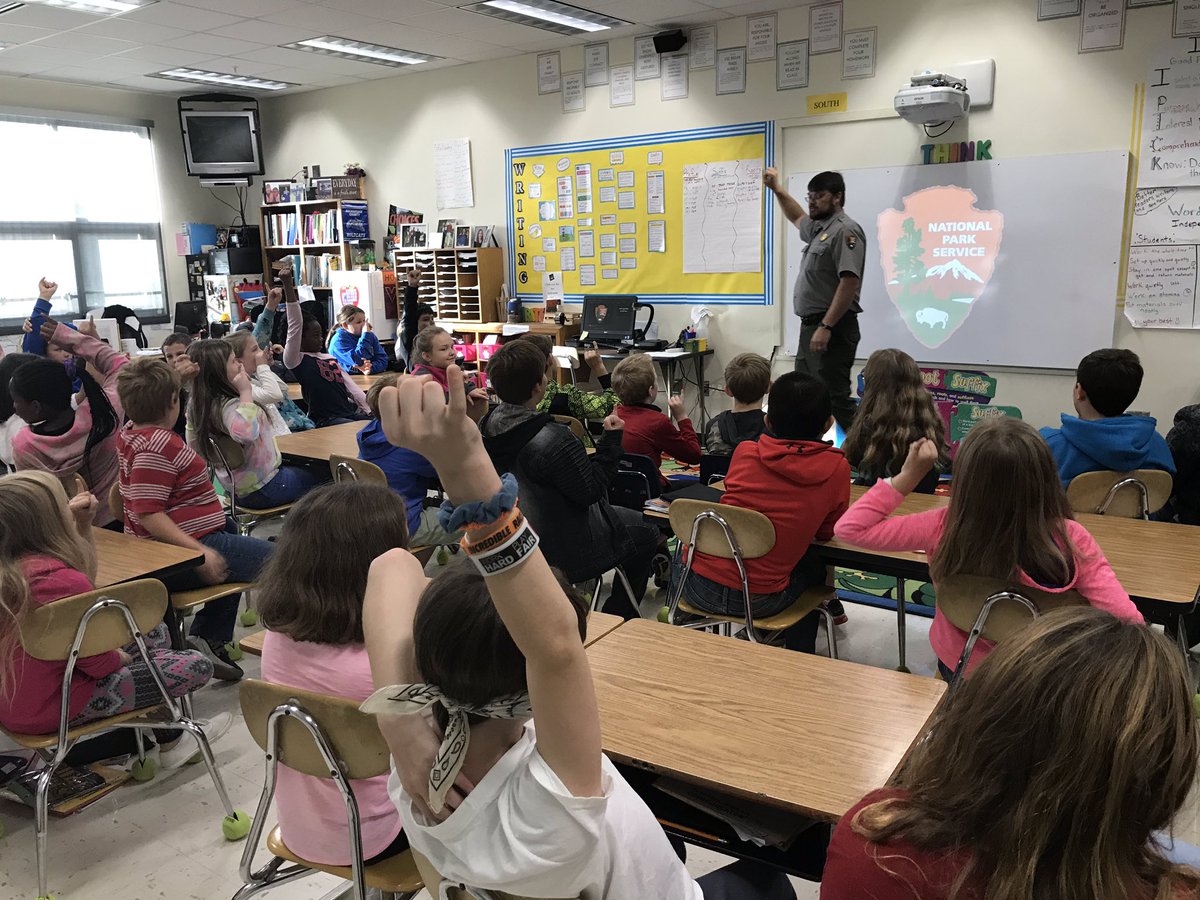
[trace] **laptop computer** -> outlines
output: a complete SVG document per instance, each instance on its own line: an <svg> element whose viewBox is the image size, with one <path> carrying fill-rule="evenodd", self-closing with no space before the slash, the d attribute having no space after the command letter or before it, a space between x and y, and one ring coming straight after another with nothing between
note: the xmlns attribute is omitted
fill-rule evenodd
<svg viewBox="0 0 1200 900"><path fill-rule="evenodd" d="M618 347L623 343L633 342L636 320L636 309L637 297L629 295L589 295L584 297L581 330L581 340Z"/></svg>

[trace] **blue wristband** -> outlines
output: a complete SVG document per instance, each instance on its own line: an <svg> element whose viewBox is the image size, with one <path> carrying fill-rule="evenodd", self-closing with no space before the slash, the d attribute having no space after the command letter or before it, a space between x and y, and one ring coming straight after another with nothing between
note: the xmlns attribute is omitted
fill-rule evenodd
<svg viewBox="0 0 1200 900"><path fill-rule="evenodd" d="M439 510L439 522L445 531L454 532L469 524L483 525L499 520L503 514L512 510L516 504L518 489L517 479L510 473L506 473L501 476L502 488L487 501L472 501L456 507L450 500L444 501Z"/></svg>

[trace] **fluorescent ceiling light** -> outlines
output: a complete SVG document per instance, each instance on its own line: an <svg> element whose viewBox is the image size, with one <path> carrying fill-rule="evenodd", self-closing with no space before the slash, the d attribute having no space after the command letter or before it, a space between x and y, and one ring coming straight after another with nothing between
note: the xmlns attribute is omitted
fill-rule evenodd
<svg viewBox="0 0 1200 900"><path fill-rule="evenodd" d="M301 50L383 65L397 67L428 62L439 57L391 47L327 35L288 44L280 45L285 49Z"/></svg>
<svg viewBox="0 0 1200 900"><path fill-rule="evenodd" d="M297 86L291 83L186 68L175 68L153 74L149 76L187 82L216 85L227 87L237 87L275 91Z"/></svg>
<svg viewBox="0 0 1200 900"><path fill-rule="evenodd" d="M114 15L128 12L132 10L150 5L157 0L25 0L25 2L99 15Z"/></svg>
<svg viewBox="0 0 1200 900"><path fill-rule="evenodd" d="M461 9L491 16L516 23L569 35L606 30L630 23L554 0L485 0Z"/></svg>
<svg viewBox="0 0 1200 900"><path fill-rule="evenodd" d="M14 11L23 7L25 4L18 2L5 3L0 3L0 15Z"/></svg>

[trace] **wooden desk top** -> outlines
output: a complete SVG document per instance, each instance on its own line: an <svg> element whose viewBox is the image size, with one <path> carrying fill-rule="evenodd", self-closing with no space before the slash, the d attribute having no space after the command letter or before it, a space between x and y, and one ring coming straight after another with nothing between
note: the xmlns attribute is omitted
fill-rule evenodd
<svg viewBox="0 0 1200 900"><path fill-rule="evenodd" d="M369 389L373 381L381 377L383 373L376 375L366 375L359 373L354 373L349 377L365 392ZM289 399L296 401L302 399L302 394L301 385L297 383L289 383L287 386Z"/></svg>
<svg viewBox="0 0 1200 900"><path fill-rule="evenodd" d="M277 447L284 457L313 460L328 461L331 455L339 455L357 458L358 454L357 435L367 422L358 421L303 431L281 436L276 438Z"/></svg>
<svg viewBox="0 0 1200 900"><path fill-rule="evenodd" d="M941 681L745 642L643 620L632 620L588 648L602 724L603 748L613 758L755 801L834 822L869 791L884 785L922 730L947 688Z"/></svg>
<svg viewBox="0 0 1200 900"><path fill-rule="evenodd" d="M98 561L96 587L100 588L123 582L145 578L157 578L200 565L203 561L203 554L196 551L148 539L138 538L100 528L93 528Z"/></svg>

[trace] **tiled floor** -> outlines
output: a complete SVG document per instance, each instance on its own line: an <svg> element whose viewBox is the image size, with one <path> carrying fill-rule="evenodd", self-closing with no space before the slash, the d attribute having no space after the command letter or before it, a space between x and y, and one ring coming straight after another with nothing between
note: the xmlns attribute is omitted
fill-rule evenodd
<svg viewBox="0 0 1200 900"><path fill-rule="evenodd" d="M203 766L192 764L141 786L131 783L79 814L50 822L49 862L51 890L60 898L123 900L231 898L241 884L237 869L243 845L225 842L220 832L221 808ZM225 710L240 718L215 748L219 766L236 808L253 813L264 776L262 755L241 725L236 686L215 682L196 694L196 714L203 716ZM0 900L36 897L32 811L15 804L0 801L0 821L8 832L0 841ZM839 630L841 656L854 661L890 667L896 666L895 615L890 612L847 604L850 622ZM934 663L927 644L928 619L909 616L907 648L910 669L919 674L931 675ZM338 880L322 876L274 889L264 897L291 900L317 900L338 889ZM692 848L688 867L698 876L724 863L721 856ZM1177 827L1179 838L1196 843L1198 833L1194 801ZM800 900L818 897L817 885L796 881ZM249 677L258 676L258 658L248 656L243 663ZM648 599L646 613L656 604ZM822 633L817 647L824 648Z"/></svg>

